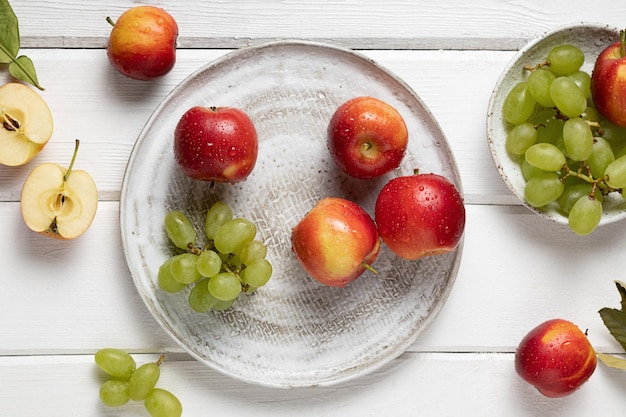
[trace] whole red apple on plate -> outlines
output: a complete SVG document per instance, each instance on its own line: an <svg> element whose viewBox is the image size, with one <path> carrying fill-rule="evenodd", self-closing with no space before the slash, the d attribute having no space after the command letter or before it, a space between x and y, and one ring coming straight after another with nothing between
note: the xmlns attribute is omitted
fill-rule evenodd
<svg viewBox="0 0 626 417"><path fill-rule="evenodd" d="M291 239L293 252L305 271L312 277L323 284L336 287L343 287L356 279L367 269L371 269L374 262L377 258L380 247L380 239L374 222L367 212L357 204L344 198L328 197L319 201L300 221L292 230Z"/></svg>
<svg viewBox="0 0 626 417"><path fill-rule="evenodd" d="M528 333L521 341L515 355L515 368L520 377L530 384L536 387L543 395L553 398L562 397L570 394L576 390L589 379L595 370L597 362L596 353L586 335L572 322L561 319L553 319L542 323L528 332Z"/></svg>
<svg viewBox="0 0 626 417"><path fill-rule="evenodd" d="M443 176L432 173L422 174L416 174L392 178L381 190L375 203L375 219L382 240L396 255L408 260L414 260L428 256L446 253L455 249L461 240L465 226L465 209L462 197L455 185Z"/></svg>
<svg viewBox="0 0 626 417"><path fill-rule="evenodd" d="M114 23L110 18L106 18L113 26L107 46L107 55L111 64L121 73L127 77L139 80L150 80L167 74L174 66L176 59L176 42L178 35L178 27L174 18L163 9L152 6L138 6L127 10Z"/></svg>
<svg viewBox="0 0 626 417"><path fill-rule="evenodd" d="M591 93L594 104L599 113L618 126L626 127L626 31L620 31L620 41L614 43L603 50L596 59L591 78Z"/></svg>
<svg viewBox="0 0 626 417"><path fill-rule="evenodd" d="M212 182L218 182L237 183L247 178L255 166L258 154L258 139L256 130L252 121L245 112L240 109L232 107L208 107L194 106L183 114L175 128L174 137L174 152L176 161L183 172L190 177L194 179Z"/></svg>
<svg viewBox="0 0 626 417"><path fill-rule="evenodd" d="M361 179L369 179L379 177L398 167L406 151L408 140L408 131L403 117L394 107L379 99L367 96L360 96L349 100L339 106L331 118L327 130L327 140L328 148L335 162L344 172L353 177Z"/></svg>

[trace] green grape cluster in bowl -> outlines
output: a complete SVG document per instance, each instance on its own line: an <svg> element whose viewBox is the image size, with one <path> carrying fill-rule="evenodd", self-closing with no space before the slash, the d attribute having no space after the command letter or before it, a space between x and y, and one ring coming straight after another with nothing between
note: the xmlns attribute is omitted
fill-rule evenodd
<svg viewBox="0 0 626 417"><path fill-rule="evenodd" d="M507 122L505 148L510 157L519 163L524 182L523 196L526 204L539 209L550 206L566 217L571 230L580 235L590 234L599 225L604 213L603 207L605 200L620 198L626 182L626 129L614 125L600 115L593 105L591 98L591 75L581 68L585 60L585 53L575 44L565 43L551 48L543 61L524 66L525 78L514 84L502 102L502 117Z"/></svg>
<svg viewBox="0 0 626 417"><path fill-rule="evenodd" d="M197 239L196 229L188 217L183 212L176 210L169 211L164 220L164 227L169 239L179 251L171 255L161 264L158 274L158 284L161 289L170 293L175 293L191 286L188 298L189 304L193 310L200 313L212 310L227 310L242 293L250 294L258 288L267 284L273 272L271 263L266 259L267 247L262 241L256 239L257 229L254 223L246 218L234 217L231 209L226 203L219 201L211 206L207 212L204 227L208 243L200 247L196 245Z"/></svg>

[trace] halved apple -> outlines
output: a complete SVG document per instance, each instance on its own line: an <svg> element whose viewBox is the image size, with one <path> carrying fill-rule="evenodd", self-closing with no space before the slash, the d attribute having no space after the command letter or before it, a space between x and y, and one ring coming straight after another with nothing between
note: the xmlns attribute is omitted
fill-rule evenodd
<svg viewBox="0 0 626 417"><path fill-rule="evenodd" d="M20 205L23 218L27 226L34 231L52 237L65 240L76 238L85 232L90 226L95 216L98 203L98 193L95 182L86 171L78 170L72 170L79 144L77 139L73 158L67 169L55 163L45 163L38 166L32 171L26 179L22 189Z"/></svg>
<svg viewBox="0 0 626 417"><path fill-rule="evenodd" d="M0 164L11 166L23 165L31 160L44 147L51 137L53 132L53 121L52 114L47 104L39 94L24 84L16 83L8 83L0 87L0 120L2 124L0 128Z"/></svg>

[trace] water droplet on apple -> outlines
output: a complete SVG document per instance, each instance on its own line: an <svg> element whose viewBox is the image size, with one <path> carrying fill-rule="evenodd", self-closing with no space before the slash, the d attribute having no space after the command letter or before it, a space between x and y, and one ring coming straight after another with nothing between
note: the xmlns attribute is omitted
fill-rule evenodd
<svg viewBox="0 0 626 417"><path fill-rule="evenodd" d="M233 157L236 156L237 152L236 148L234 146L230 148L229 153L228 151L229 156Z"/></svg>

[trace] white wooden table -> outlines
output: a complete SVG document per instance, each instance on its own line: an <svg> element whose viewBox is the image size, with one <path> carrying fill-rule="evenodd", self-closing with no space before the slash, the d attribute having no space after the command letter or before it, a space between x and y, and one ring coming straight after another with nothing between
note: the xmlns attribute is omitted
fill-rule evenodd
<svg viewBox="0 0 626 417"><path fill-rule="evenodd" d="M572 396L557 400L545 399L514 373L514 351L524 333L542 321L559 316L588 329L589 339L599 352L623 352L604 326L597 312L601 307L619 307L619 297L612 280L625 278L626 222L599 229L588 237L577 237L565 227L540 220L515 199L498 176L488 150L485 129L487 104L494 85L504 66L529 39L562 25L585 21L621 27L626 19L626 2L615 0L602 2L602 6L576 0L532 1L366 1L290 2L277 0L207 1L177 0L154 2L174 15L180 27L178 58L174 71L156 82L140 82L124 78L108 64L105 48L110 28L104 17L116 17L139 2L76 0L42 1L12 0L11 4L20 21L23 53L33 59L55 119L55 134L44 150L28 165L16 168L0 167L0 415L5 417L148 416L138 402L115 410L101 405L97 396L101 380L92 359L96 349L111 346L129 350L141 363L168 354L159 385L176 393L183 403L185 416L363 416L621 416L626 405L626 374L600 365L588 383ZM438 318L408 351L384 367L368 375L331 387L280 390L247 384L228 377L193 360L157 325L138 295L125 263L119 229L119 194L126 164L134 143L151 112L176 85L197 68L234 49L275 39L304 39L321 41L361 51L404 79L426 103L443 128L459 165L467 206L467 226L462 261L453 290ZM77 167L90 171L99 188L100 202L94 223L87 233L73 242L55 241L28 231L21 218L18 198L24 179L33 167L44 161L67 163L76 137L82 140ZM5 68L0 68L0 83L11 81Z"/></svg>

